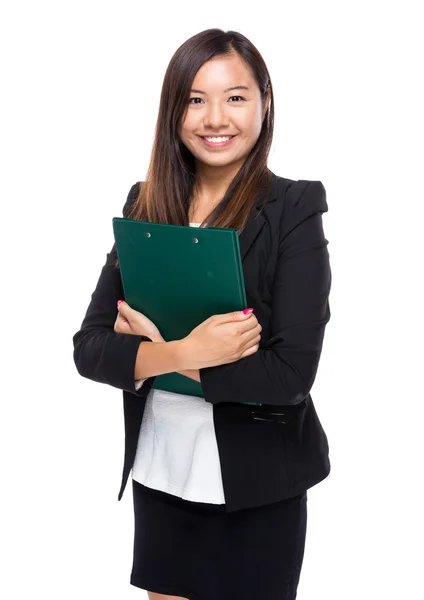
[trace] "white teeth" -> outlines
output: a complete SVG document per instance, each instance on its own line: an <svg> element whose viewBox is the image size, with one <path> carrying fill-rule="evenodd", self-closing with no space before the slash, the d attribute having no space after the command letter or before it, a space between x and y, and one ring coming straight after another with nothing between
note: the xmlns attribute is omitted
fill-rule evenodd
<svg viewBox="0 0 424 600"><path fill-rule="evenodd" d="M213 143L220 143L229 140L229 139L234 136L227 136L223 137L205 137L206 140Z"/></svg>

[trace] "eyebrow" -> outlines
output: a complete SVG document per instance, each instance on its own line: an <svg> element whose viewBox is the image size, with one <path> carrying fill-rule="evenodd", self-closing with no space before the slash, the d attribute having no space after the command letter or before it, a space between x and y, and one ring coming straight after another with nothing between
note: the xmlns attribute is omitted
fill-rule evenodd
<svg viewBox="0 0 424 600"><path fill-rule="evenodd" d="M243 85L238 85L236 86L232 86L228 88L227 88L222 92L224 93L228 92L232 90L245 90L249 91L249 89L247 86ZM207 92L196 89L191 89L191 92L194 93L204 94L207 95Z"/></svg>

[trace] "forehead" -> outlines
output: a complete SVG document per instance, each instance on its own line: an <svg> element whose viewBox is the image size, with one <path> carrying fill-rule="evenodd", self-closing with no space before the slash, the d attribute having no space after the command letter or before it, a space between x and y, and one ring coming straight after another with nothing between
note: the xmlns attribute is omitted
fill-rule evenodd
<svg viewBox="0 0 424 600"><path fill-rule="evenodd" d="M197 72L193 81L192 87L201 89L209 93L222 93L225 88L234 85L245 85L252 89L256 83L246 63L236 54L227 56L217 56L204 63Z"/></svg>

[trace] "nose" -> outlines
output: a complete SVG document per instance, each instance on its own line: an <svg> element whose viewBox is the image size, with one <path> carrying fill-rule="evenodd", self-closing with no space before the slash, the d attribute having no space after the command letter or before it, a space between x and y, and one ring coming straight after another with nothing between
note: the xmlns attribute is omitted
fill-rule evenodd
<svg viewBox="0 0 424 600"><path fill-rule="evenodd" d="M225 108L220 102L214 103L210 102L208 108L204 117L204 125L205 129L209 128L214 129L222 129L222 127L226 127L229 125L229 121L227 113Z"/></svg>

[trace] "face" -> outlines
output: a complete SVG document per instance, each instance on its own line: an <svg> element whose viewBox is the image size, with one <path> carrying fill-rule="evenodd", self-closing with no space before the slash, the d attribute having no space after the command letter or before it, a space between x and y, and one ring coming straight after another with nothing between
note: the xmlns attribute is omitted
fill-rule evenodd
<svg viewBox="0 0 424 600"><path fill-rule="evenodd" d="M197 165L219 166L242 165L258 139L269 101L263 107L259 88L249 69L237 54L227 56L218 56L204 63L195 76L193 83L186 115L180 130L180 136L184 144L194 156ZM205 141L204 137L220 137L223 136L232 136L230 141L220 140ZM238 89L227 89L237 85Z"/></svg>

